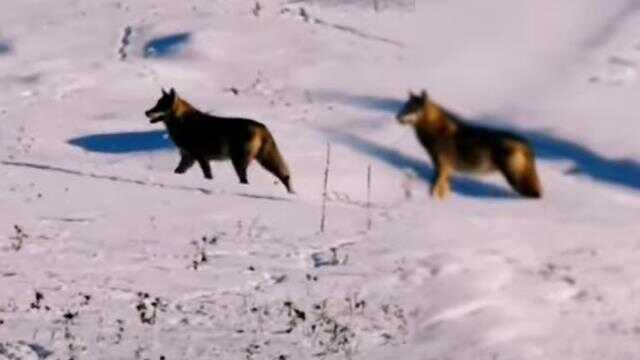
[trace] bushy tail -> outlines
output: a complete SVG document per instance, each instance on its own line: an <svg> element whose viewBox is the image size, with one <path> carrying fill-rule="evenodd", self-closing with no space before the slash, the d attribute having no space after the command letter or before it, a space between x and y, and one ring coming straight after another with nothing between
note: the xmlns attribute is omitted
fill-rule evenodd
<svg viewBox="0 0 640 360"><path fill-rule="evenodd" d="M526 197L535 198L542 198L542 186L536 171L535 164L535 160L533 152L528 145L523 144L519 144L508 150L503 159L499 162L500 168L510 185L520 194Z"/></svg>
<svg viewBox="0 0 640 360"><path fill-rule="evenodd" d="M278 148L274 139L270 132L265 128L263 132L261 132L261 146L255 159L268 171L277 177L284 185L289 193L294 193L290 181L290 174L287 165L278 149Z"/></svg>
<svg viewBox="0 0 640 360"><path fill-rule="evenodd" d="M523 175L515 188L522 195L527 197L536 198L542 198L542 187L534 165L533 160L530 165Z"/></svg>

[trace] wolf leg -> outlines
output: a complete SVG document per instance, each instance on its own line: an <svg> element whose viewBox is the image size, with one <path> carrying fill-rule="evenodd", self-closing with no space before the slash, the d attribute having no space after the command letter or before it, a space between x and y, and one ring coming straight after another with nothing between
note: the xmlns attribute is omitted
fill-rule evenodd
<svg viewBox="0 0 640 360"><path fill-rule="evenodd" d="M191 155L184 151L180 151L181 155L181 158L179 163L174 172L178 174L182 174L184 173L195 164L195 160Z"/></svg>
<svg viewBox="0 0 640 360"><path fill-rule="evenodd" d="M247 154L232 156L232 163L241 184L248 184L247 173L247 169L251 159Z"/></svg>
<svg viewBox="0 0 640 360"><path fill-rule="evenodd" d="M198 158L197 161L202 170L203 174L206 179L212 179L213 177L211 171L210 165L208 160L203 158Z"/></svg>
<svg viewBox="0 0 640 360"><path fill-rule="evenodd" d="M451 191L450 179L452 168L446 161L438 160L435 167L435 174L434 178L432 182L431 191L431 195L443 200L448 197Z"/></svg>

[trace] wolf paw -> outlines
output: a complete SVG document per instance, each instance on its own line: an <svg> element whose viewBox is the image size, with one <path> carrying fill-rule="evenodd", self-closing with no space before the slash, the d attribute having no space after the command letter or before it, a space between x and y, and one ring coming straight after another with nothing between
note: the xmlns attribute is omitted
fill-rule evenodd
<svg viewBox="0 0 640 360"><path fill-rule="evenodd" d="M450 194L451 190L450 189L450 184L446 182L438 182L433 186L431 188L431 195L441 200L443 200L447 198Z"/></svg>

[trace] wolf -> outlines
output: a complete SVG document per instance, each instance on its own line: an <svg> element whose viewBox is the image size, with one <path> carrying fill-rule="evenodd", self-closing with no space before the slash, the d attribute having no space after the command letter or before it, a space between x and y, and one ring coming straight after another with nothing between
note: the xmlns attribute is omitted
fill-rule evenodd
<svg viewBox="0 0 640 360"><path fill-rule="evenodd" d="M241 184L248 184L247 169L254 158L259 164L278 178L286 188L289 193L294 193L291 185L289 169L281 154L271 133L264 124L250 119L221 117L215 116L201 112L179 96L172 87L168 93L162 88L162 94L155 106L144 113L151 123L163 122L171 139L179 149L181 158L174 172L178 174L183 174L197 162L201 169L205 178L213 179L209 161L214 160L226 160L230 159Z"/></svg>
<svg viewBox="0 0 640 360"><path fill-rule="evenodd" d="M446 109L431 100L424 89L420 94L409 93L409 98L395 117L401 124L413 126L419 140L430 156L435 169L434 177L431 184L431 194L442 200L450 194L450 178L455 171L475 173L486 173L494 171L500 171L514 190L526 198L538 198L542 197L542 186L536 171L534 151L527 140L511 132L472 125L467 123Z"/></svg>

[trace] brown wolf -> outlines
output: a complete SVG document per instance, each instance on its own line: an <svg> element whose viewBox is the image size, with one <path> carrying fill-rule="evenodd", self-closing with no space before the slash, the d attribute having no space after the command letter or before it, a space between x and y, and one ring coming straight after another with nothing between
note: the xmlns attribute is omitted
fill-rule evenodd
<svg viewBox="0 0 640 360"><path fill-rule="evenodd" d="M145 112L151 123L164 122L169 135L180 151L181 159L174 173L183 174L197 162L202 170L205 178L212 179L209 161L231 159L234 168L242 184L248 184L247 175L247 169L252 160L256 159L265 169L275 175L284 185L289 193L293 193L290 181L290 176L288 168L277 147L273 137L265 125L251 119L219 117L203 113L179 97L173 88L168 93L162 90L162 95L155 106Z"/></svg>
<svg viewBox="0 0 640 360"><path fill-rule="evenodd" d="M538 198L542 197L542 187L535 168L534 153L527 140L510 132L469 125L453 114L429 99L424 89L419 96L409 92L409 99L395 117L400 123L413 125L419 140L428 152L435 167L435 174L431 186L431 194L443 199L450 194L450 177L454 171L485 173L498 170L503 174L513 189L525 197Z"/></svg>

